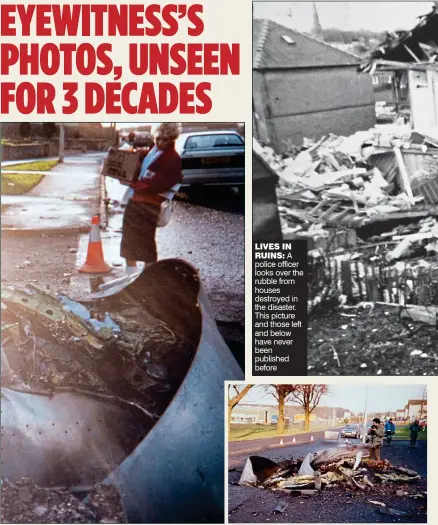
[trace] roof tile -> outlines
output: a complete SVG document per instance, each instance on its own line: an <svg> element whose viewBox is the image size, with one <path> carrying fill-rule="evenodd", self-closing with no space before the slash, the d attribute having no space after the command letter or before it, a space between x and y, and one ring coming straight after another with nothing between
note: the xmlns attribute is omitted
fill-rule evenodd
<svg viewBox="0 0 438 525"><path fill-rule="evenodd" d="M253 69L297 68L334 66L345 65L358 65L359 61L357 57L312 37L283 26L273 21L254 19L253 24ZM294 43L290 45L283 36L289 37Z"/></svg>

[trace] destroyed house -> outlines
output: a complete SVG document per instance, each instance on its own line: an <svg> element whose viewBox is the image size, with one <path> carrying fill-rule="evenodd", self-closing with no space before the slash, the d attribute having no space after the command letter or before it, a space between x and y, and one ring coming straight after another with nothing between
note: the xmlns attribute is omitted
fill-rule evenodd
<svg viewBox="0 0 438 525"><path fill-rule="evenodd" d="M438 12L436 3L431 12L421 18L414 28L408 31L401 31L394 33L388 33L386 40L377 46L365 62L358 69L373 76L382 72L392 74L393 84L393 101L399 111L404 106L410 107L412 124L416 130L425 132L438 128Z"/></svg>
<svg viewBox="0 0 438 525"><path fill-rule="evenodd" d="M268 143L278 152L285 152L291 144L301 145L304 137L318 139L329 133L348 135L360 130L368 129L375 124L375 104L371 78L357 73L360 59L312 37L282 26L270 20L254 20L253 31L253 113L254 135L260 142Z"/></svg>

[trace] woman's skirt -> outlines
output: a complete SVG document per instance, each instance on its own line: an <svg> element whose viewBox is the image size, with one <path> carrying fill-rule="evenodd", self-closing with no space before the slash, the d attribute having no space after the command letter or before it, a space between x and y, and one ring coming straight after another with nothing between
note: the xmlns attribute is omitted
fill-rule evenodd
<svg viewBox="0 0 438 525"><path fill-rule="evenodd" d="M155 239L156 228L160 212L160 206L148 203L138 202L131 199L128 203L124 212L123 223L121 247L121 257L131 260L147 262L148 263L157 261L157 251Z"/></svg>

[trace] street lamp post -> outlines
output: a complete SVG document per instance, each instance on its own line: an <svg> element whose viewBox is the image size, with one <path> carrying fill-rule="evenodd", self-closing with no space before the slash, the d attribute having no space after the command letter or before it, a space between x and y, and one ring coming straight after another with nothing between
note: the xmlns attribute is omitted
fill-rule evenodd
<svg viewBox="0 0 438 525"><path fill-rule="evenodd" d="M364 444L366 441L366 430L367 416L367 412L368 392L368 386L366 386L365 398L364 417L363 427L364 426L363 432L362 441Z"/></svg>

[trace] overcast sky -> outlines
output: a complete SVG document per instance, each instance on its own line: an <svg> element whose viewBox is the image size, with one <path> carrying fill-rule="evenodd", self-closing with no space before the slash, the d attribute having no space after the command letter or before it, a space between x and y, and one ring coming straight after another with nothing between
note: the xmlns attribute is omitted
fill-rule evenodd
<svg viewBox="0 0 438 525"><path fill-rule="evenodd" d="M372 384L368 386L368 411L377 412L381 412L394 411L405 406L409 399L421 399L424 387L425 386L420 384L416 385L386 385ZM322 397L320 405L342 407L350 410L354 412L360 412L364 410L367 385L344 384L342 385L330 385L330 394ZM275 404L277 400L271 395L266 393L263 387L259 385L252 388L242 402L244 403L265 404Z"/></svg>
<svg viewBox="0 0 438 525"><path fill-rule="evenodd" d="M365 29L378 32L389 30L390 31L401 29L408 30L413 28L418 21L416 17L427 14L432 10L433 2L329 2L315 2L322 28L336 28L348 30ZM266 1L260 2L254 1L254 18L266 18L274 20L303 32L310 32L313 22L313 11L312 2L282 2Z"/></svg>

